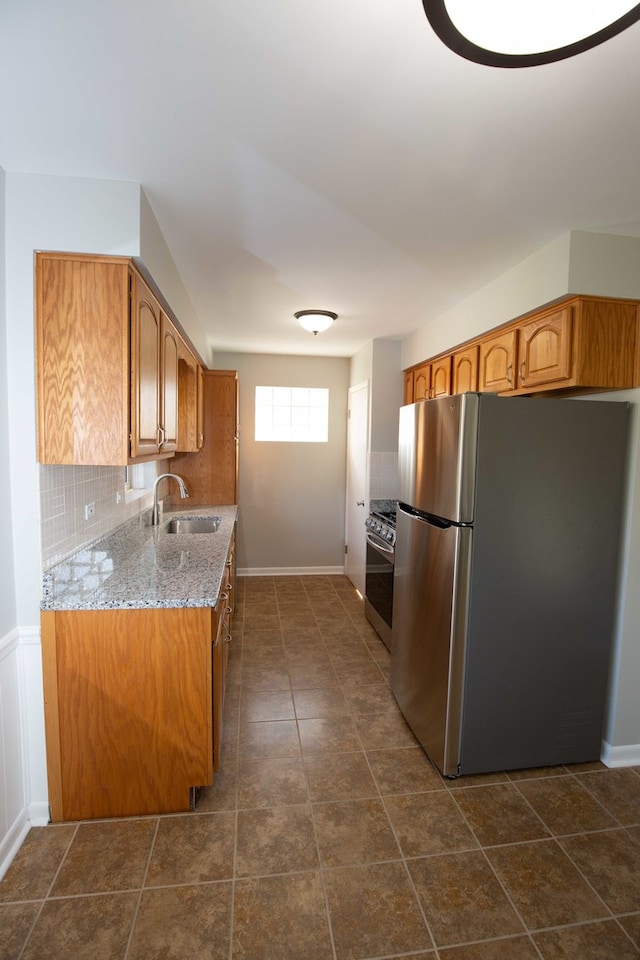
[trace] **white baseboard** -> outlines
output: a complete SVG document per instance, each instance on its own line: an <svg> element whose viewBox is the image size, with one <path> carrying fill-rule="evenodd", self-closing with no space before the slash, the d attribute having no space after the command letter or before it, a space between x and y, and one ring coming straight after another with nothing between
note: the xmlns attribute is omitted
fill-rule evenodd
<svg viewBox="0 0 640 960"><path fill-rule="evenodd" d="M640 764L640 744L633 744L621 746L614 746L603 740L602 748L601 759L604 764L611 768L636 766Z"/></svg>
<svg viewBox="0 0 640 960"><path fill-rule="evenodd" d="M287 567L277 568L237 568L237 574L240 577L259 577L296 576L339 575L344 575L344 567L297 567L291 568Z"/></svg>
<svg viewBox="0 0 640 960"><path fill-rule="evenodd" d="M47 826L50 821L50 811L48 802L44 801L37 801L29 804L27 816L28 815L30 826L36 827Z"/></svg>
<svg viewBox="0 0 640 960"><path fill-rule="evenodd" d="M0 842L0 880L2 879L23 842L32 825L28 818L26 809L21 812L19 816L5 835Z"/></svg>

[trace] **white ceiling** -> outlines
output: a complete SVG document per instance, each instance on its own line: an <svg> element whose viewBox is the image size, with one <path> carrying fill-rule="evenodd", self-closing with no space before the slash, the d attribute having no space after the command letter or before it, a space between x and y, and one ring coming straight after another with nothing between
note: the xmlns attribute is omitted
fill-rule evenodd
<svg viewBox="0 0 640 960"><path fill-rule="evenodd" d="M9 171L136 181L145 190L214 350L350 356L371 338L405 336L568 229L640 234L640 24L582 56L549 66L507 71L477 66L457 58L432 35L419 0L106 0L0 0L0 166ZM317 339L298 328L293 312L312 307L337 311L339 320Z"/></svg>

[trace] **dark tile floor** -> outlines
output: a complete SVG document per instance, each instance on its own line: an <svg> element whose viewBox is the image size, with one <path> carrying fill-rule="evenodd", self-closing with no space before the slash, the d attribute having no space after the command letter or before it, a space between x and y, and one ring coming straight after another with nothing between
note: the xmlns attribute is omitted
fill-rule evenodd
<svg viewBox="0 0 640 960"><path fill-rule="evenodd" d="M225 718L223 768L214 786L203 790L195 814L51 826L32 830L0 886L0 959L9 960L353 960L407 957L428 960L617 960L640 956L640 768L608 770L600 764L443 780L419 748L400 715L388 686L388 653L364 619L362 605L347 579L340 577L240 579L237 626L232 653Z"/></svg>

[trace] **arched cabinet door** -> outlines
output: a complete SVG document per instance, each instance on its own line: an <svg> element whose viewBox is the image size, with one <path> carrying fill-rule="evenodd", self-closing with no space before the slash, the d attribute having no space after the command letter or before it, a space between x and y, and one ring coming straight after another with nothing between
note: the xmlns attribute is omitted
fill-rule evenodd
<svg viewBox="0 0 640 960"><path fill-rule="evenodd" d="M457 394L467 392L472 392L478 390L478 344L473 346L453 353L452 364L452 393Z"/></svg>
<svg viewBox="0 0 640 960"><path fill-rule="evenodd" d="M479 391L500 392L514 389L515 383L516 331L510 330L486 339L480 343L480 360Z"/></svg>
<svg viewBox="0 0 640 960"><path fill-rule="evenodd" d="M138 276L134 276L132 295L131 404L131 458L158 453L160 440L161 408L160 383L160 356L162 332L162 319L160 306L148 287Z"/></svg>
<svg viewBox="0 0 640 960"><path fill-rule="evenodd" d="M518 327L518 364L517 379L519 388L532 387L541 384L548 384L570 378L572 373L572 340L573 318L572 308L568 306Z"/></svg>

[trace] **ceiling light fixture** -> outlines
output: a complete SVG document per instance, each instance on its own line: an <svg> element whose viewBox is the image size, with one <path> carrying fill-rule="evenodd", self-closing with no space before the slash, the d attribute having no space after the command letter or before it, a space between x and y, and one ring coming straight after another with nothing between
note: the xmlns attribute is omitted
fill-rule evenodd
<svg viewBox="0 0 640 960"><path fill-rule="evenodd" d="M532 66L559 61L590 49L613 37L640 20L640 4L626 0L520 0L439 0L423 0L424 10L432 28L445 45L461 57L484 65L509 68Z"/></svg>
<svg viewBox="0 0 640 960"><path fill-rule="evenodd" d="M334 312L322 310L303 310L295 313L294 315L302 327L315 335L328 329L337 318L338 315Z"/></svg>

